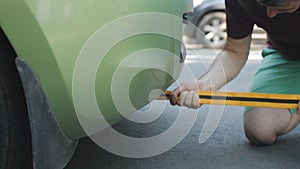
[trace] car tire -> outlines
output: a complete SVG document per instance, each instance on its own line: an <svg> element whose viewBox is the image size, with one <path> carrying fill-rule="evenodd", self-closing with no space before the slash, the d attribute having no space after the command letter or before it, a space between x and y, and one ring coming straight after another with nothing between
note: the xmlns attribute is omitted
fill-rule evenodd
<svg viewBox="0 0 300 169"><path fill-rule="evenodd" d="M32 155L30 127L26 103L21 81L16 67L15 60L16 55L14 51L5 36L0 30L0 169L33 169L32 160Z"/></svg>
<svg viewBox="0 0 300 169"><path fill-rule="evenodd" d="M208 48L223 48L226 42L226 35L227 37L226 30L226 17L225 12L212 12L204 15L200 20L197 25L198 29L196 32L196 37L197 41L205 47Z"/></svg>

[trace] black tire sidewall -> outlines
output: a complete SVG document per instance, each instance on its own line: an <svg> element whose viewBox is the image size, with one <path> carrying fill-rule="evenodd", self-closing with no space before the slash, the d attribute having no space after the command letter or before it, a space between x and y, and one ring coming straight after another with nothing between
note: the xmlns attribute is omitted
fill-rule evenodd
<svg viewBox="0 0 300 169"><path fill-rule="evenodd" d="M26 103L25 97L20 78L16 67L15 60L16 55L8 41L5 36L2 34L0 29L0 115L1 118L0 123L0 131L4 133L2 133L0 139L0 169L32 169L32 151L31 140L30 127Z"/></svg>

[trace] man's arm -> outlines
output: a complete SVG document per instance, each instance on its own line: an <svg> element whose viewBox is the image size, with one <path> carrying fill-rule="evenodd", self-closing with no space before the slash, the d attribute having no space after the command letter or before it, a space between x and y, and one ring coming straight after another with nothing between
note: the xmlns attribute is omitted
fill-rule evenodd
<svg viewBox="0 0 300 169"><path fill-rule="evenodd" d="M213 63L206 74L199 79L199 82L204 84L204 88L209 89L214 91L219 89L234 78L235 77L236 77L245 64L247 60L250 48L251 36L247 36L247 37L242 39L236 40L231 38L227 38L227 40L226 44L224 48L214 61Z"/></svg>
<svg viewBox="0 0 300 169"><path fill-rule="evenodd" d="M199 107L197 90L212 90L214 91L219 89L238 75L238 74L245 64L247 60L250 48L251 39L251 35L250 35L242 39L233 39L228 37L226 44L224 48L214 61L207 73L202 76L199 80L184 83L172 93L171 98L171 104L174 105L186 106L192 108L197 108Z"/></svg>

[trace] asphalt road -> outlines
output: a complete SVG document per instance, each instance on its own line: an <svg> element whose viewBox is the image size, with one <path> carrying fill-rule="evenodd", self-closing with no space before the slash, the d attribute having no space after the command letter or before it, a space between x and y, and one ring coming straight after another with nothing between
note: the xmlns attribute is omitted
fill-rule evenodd
<svg viewBox="0 0 300 169"><path fill-rule="evenodd" d="M148 158L134 158L122 157L111 153L101 148L88 138L81 139L76 152L72 160L65 169L161 169L269 169L300 169L300 129L299 127L288 134L280 137L273 146L254 146L249 144L243 133L243 108L230 106L225 107L223 115L215 130L209 138L203 143L199 143L199 136L205 123L206 119L210 113L219 113L217 112L209 111L211 107L205 104L198 112L195 123L185 138L178 144L167 152ZM146 124L136 123L126 120L117 123L114 128L123 134L134 137L148 137L156 135L171 127L179 114L179 107L171 106L164 101L158 101L155 105L165 104L167 105L160 117L154 121ZM259 53L254 51L251 55L250 59L247 64L238 77L227 85L227 91L241 91L246 92L249 86L252 77L258 67L260 60L257 60ZM205 71L205 68L211 61L214 51L207 50L202 52L203 57L200 59L194 56L195 51L188 51L189 55L187 62L193 73L198 75ZM187 126L192 121L184 121ZM164 140L167 142L172 140Z"/></svg>

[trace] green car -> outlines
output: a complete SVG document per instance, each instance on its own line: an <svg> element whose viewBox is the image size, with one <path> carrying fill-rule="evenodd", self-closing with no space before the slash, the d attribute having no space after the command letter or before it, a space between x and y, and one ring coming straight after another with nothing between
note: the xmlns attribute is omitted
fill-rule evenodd
<svg viewBox="0 0 300 169"><path fill-rule="evenodd" d="M154 0L150 1L140 0L91 0L87 1L69 0L0 0L0 169L57 169L62 168L68 163L74 152L79 138L86 137L107 127L102 121L97 119L97 113L101 113L109 125L113 124L121 120L126 116L146 105L174 82L181 72L185 56L182 50L182 18L184 14L192 11L192 0ZM94 128L88 130L83 123L96 124Z"/></svg>

